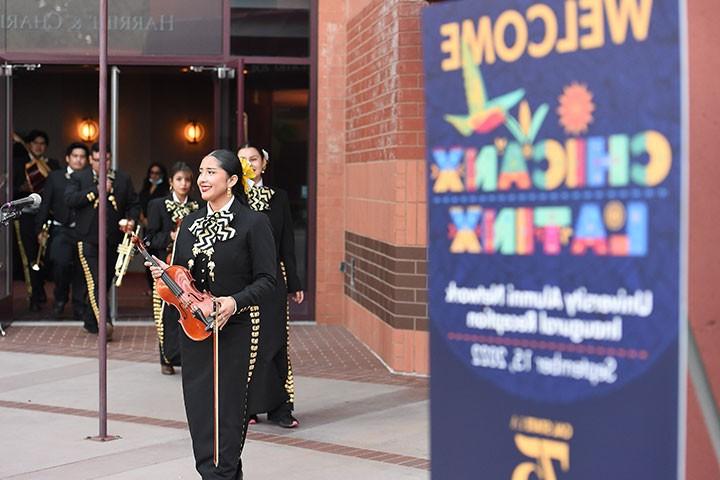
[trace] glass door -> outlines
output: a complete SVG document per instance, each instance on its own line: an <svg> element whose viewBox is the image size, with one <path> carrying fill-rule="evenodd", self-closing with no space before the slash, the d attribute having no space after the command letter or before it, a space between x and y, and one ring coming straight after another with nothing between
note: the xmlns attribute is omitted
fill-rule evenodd
<svg viewBox="0 0 720 480"><path fill-rule="evenodd" d="M312 320L313 289L309 290L308 255L312 233L309 220L309 146L310 142L309 101L309 66L286 64L245 64L243 72L243 100L245 117L247 121L247 140L264 148L269 152L270 161L262 180L269 186L287 191L293 221L297 272L306 293L306 299L301 305L291 302L291 319L296 320Z"/></svg>

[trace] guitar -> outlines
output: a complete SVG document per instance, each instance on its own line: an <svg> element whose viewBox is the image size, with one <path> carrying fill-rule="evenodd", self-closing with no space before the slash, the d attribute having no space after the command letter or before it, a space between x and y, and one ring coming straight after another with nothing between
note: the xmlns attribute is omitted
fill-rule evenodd
<svg viewBox="0 0 720 480"><path fill-rule="evenodd" d="M30 192L39 193L42 191L46 180L51 170L45 158L33 158L24 164L25 176Z"/></svg>

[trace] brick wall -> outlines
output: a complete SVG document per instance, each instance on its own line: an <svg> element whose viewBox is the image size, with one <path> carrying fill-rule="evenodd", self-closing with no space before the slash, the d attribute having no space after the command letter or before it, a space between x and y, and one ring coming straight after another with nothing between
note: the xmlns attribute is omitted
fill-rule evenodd
<svg viewBox="0 0 720 480"><path fill-rule="evenodd" d="M716 28L720 13L720 4L715 0L694 0L687 3L689 38L690 137L689 260L689 318L711 386L716 403L720 402L720 297L717 292L720 281L720 256L717 249L717 242L720 235L720 206L717 190L717 182L720 177L720 165L717 160L715 140L720 130L720 123L716 113L720 107L720 97L718 93L717 73L720 69L720 57L717 53L717 46L720 42L720 29ZM687 466L687 479L692 480L720 478L720 466L714 456L704 420L701 416L694 389L689 390Z"/></svg>
<svg viewBox="0 0 720 480"><path fill-rule="evenodd" d="M343 228L344 211L345 141L344 129L345 117L344 101L345 95L345 28L348 14L346 2L320 0L318 6L318 55L317 76L318 80L317 117L317 216L316 273L316 319L317 323L332 324L341 323L344 317L342 296L343 280L338 266L344 255Z"/></svg>
<svg viewBox="0 0 720 480"><path fill-rule="evenodd" d="M425 2L418 0L374 0L358 11L347 23L345 126L345 262L354 262L353 275L347 274L344 282L346 325L395 370L428 373L426 248L427 242L424 117L420 11Z"/></svg>
<svg viewBox="0 0 720 480"><path fill-rule="evenodd" d="M345 233L345 256L347 264L352 265L352 270L345 275L345 294L373 314L392 327L398 329L428 331L427 302L427 249L423 247L399 247L348 232Z"/></svg>
<svg viewBox="0 0 720 480"><path fill-rule="evenodd" d="M347 231L394 245L426 246L426 220L422 59L420 25L420 8L426 3L418 0L375 0L349 21L347 29L346 144L346 205L348 214Z"/></svg>

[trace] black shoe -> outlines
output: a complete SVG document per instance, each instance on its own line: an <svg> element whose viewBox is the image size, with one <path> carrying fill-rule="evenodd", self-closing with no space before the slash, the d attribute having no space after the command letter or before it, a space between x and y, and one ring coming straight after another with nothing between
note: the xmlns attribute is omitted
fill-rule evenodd
<svg viewBox="0 0 720 480"><path fill-rule="evenodd" d="M161 364L161 373L164 375L174 375L175 373L174 367L171 365Z"/></svg>
<svg viewBox="0 0 720 480"><path fill-rule="evenodd" d="M83 330L88 333L91 334L98 334L98 328L96 324L84 324L83 326Z"/></svg>
<svg viewBox="0 0 720 480"><path fill-rule="evenodd" d="M54 318L59 318L62 314L65 306L65 302L56 302L53 307L52 313Z"/></svg>
<svg viewBox="0 0 720 480"><path fill-rule="evenodd" d="M289 412L285 412L279 415L272 415L268 414L268 421L276 424L284 428L297 428L299 425L299 421Z"/></svg>

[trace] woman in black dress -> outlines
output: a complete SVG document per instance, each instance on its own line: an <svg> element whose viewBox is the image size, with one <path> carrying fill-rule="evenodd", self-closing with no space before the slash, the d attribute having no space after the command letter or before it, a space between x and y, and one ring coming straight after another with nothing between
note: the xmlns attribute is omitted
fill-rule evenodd
<svg viewBox="0 0 720 480"><path fill-rule="evenodd" d="M304 295L296 266L293 226L287 192L283 190L265 185L262 176L268 166L269 156L265 150L256 146L246 145L237 152L241 160L246 158L254 169L253 187L248 193L248 200L251 208L267 215L272 226L275 251L278 263L276 272L277 282L272 298L261 306L263 321L262 347L255 373L255 379L250 397L251 424L257 421L257 414L267 412L268 420L286 428L295 428L300 424L293 414L295 396L293 372L288 353L289 325L289 312L288 297L297 303L302 303Z"/></svg>
<svg viewBox="0 0 720 480"><path fill-rule="evenodd" d="M148 213L147 209L150 201L159 198L164 197L169 193L168 177L166 167L157 162L152 162L148 168L146 176L139 193L139 199L141 207L142 218L148 218Z"/></svg>
<svg viewBox="0 0 720 480"><path fill-rule="evenodd" d="M169 187L167 171L164 165L154 162L149 165L145 179L142 184L140 191L138 195L141 209L140 221L143 228L148 228L148 210L149 202L156 199L166 197L169 192ZM146 279L148 283L148 290L144 293L147 295L152 295L153 285L153 279L147 271Z"/></svg>
<svg viewBox="0 0 720 480"><path fill-rule="evenodd" d="M146 231L146 238L147 250L152 254L161 259L165 259L172 250L177 233L178 226L185 216L199 209L198 202L190 199L189 194L192 186L193 172L189 165L183 162L177 162L171 167L169 184L170 194L164 197L151 200L147 207L148 223ZM178 311L161 300L156 289L153 289L153 314L158 336L161 370L162 374L171 375L175 373L174 366L179 366L181 361L178 333L180 329L178 322L179 318Z"/></svg>
<svg viewBox="0 0 720 480"><path fill-rule="evenodd" d="M274 291L276 262L270 224L266 216L256 213L246 206L243 171L238 157L228 150L215 150L201 161L197 183L206 206L188 215L181 224L174 248L172 263L186 267L190 270L198 290L208 290L215 298L219 336L219 465L215 466L213 460L214 427L213 414L213 336L203 341L195 341L181 334L182 378L184 399L197 470L204 480L242 479L241 455L248 425L247 394L257 356L261 319L257 307ZM161 276L161 268L151 267L153 278Z"/></svg>

